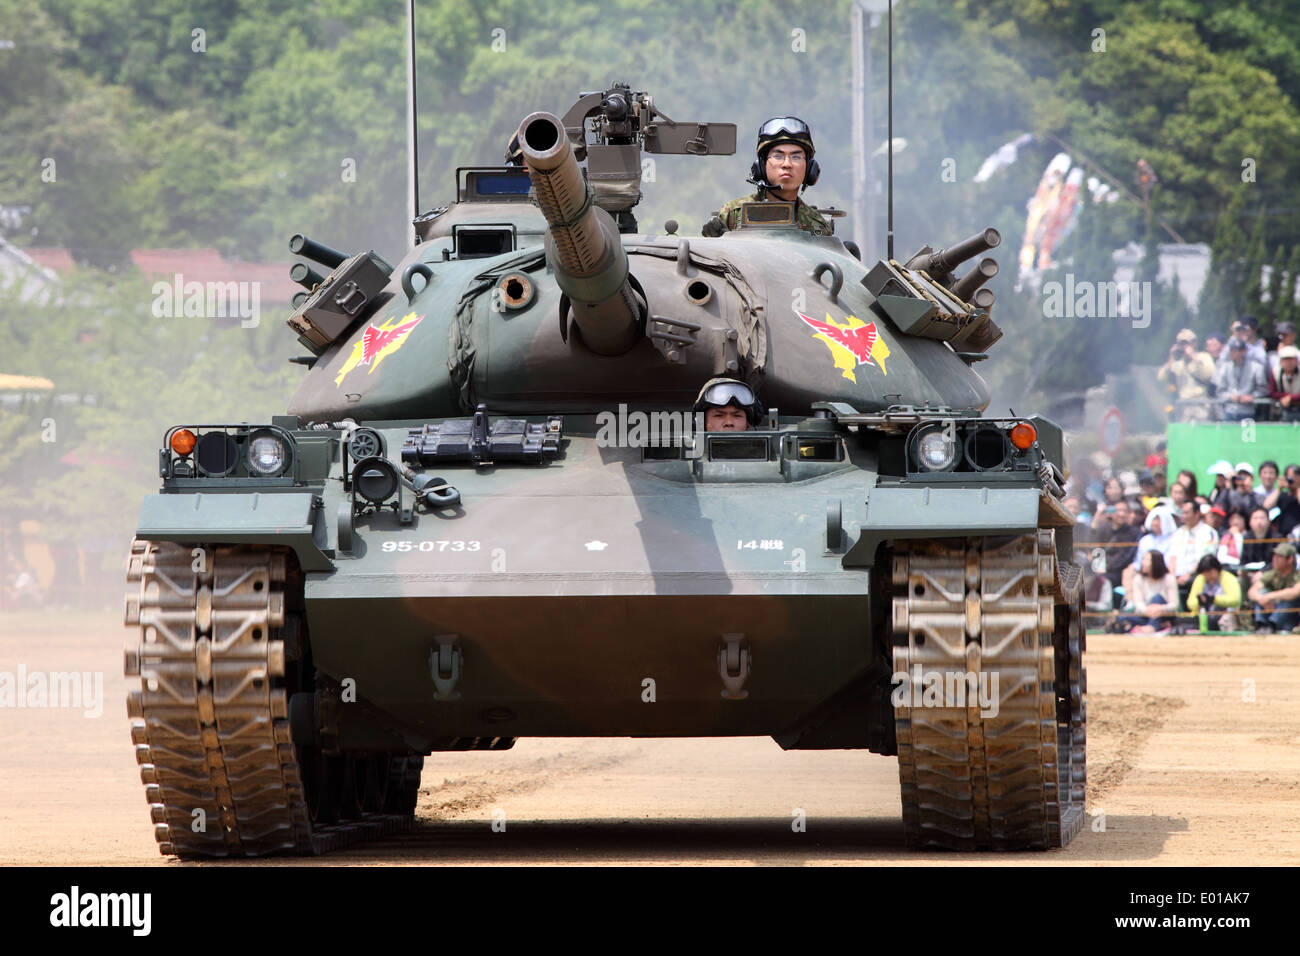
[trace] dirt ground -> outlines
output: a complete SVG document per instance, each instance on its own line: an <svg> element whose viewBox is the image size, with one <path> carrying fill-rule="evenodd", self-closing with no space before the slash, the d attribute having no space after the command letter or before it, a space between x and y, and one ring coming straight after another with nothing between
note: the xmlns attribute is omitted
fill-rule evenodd
<svg viewBox="0 0 1300 956"><path fill-rule="evenodd" d="M908 863L1023 865L1271 865L1300 863L1300 636L1154 638L1089 636L1089 827L1066 850L1019 854L913 854L903 847L896 760L861 752L783 752L771 739L524 739L509 752L438 754L426 759L416 832L314 860L308 864L825 864ZM142 865L185 866L158 854L129 739L121 649L128 636L117 611L99 614L0 615L0 672L102 671L103 710L0 708L0 864ZM250 865L303 864L295 859L256 862ZM807 821L803 833L792 825L801 810Z"/></svg>

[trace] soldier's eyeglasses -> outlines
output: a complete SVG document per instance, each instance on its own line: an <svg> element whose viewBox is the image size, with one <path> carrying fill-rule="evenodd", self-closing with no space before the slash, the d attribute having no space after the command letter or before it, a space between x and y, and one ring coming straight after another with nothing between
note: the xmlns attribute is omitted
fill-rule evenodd
<svg viewBox="0 0 1300 956"><path fill-rule="evenodd" d="M797 165L806 161L806 157L802 152L798 152L789 154L780 154L773 152L768 154L768 161L778 166L787 165Z"/></svg>

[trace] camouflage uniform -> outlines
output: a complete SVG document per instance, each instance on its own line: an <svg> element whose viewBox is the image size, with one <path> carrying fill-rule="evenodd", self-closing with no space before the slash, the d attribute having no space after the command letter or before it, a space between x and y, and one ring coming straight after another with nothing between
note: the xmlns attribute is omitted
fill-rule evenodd
<svg viewBox="0 0 1300 956"><path fill-rule="evenodd" d="M1290 589L1300 582L1300 568L1294 567L1287 573L1283 573L1271 568L1262 572L1258 580L1263 590L1267 592Z"/></svg>
<svg viewBox="0 0 1300 956"><path fill-rule="evenodd" d="M799 197L795 202L796 210L795 215L797 227L817 236L833 235L833 225ZM719 212L719 217L727 230L735 229L739 224L740 208L743 203L759 201L774 201L766 189L761 188L755 194L738 198L725 203Z"/></svg>

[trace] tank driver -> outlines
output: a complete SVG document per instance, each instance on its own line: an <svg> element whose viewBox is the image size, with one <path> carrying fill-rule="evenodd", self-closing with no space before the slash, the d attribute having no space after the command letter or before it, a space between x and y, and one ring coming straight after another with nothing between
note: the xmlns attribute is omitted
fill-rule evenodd
<svg viewBox="0 0 1300 956"><path fill-rule="evenodd" d="M744 431L759 425L764 409L751 388L739 380L722 377L708 380L699 392L694 408L695 413L704 412L705 431Z"/></svg>

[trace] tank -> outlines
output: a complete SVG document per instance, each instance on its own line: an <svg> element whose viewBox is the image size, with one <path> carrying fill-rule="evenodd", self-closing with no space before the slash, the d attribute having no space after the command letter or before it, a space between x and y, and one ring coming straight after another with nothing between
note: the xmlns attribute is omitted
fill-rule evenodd
<svg viewBox="0 0 1300 956"><path fill-rule="evenodd" d="M583 95L564 116L529 113L517 132L520 163L456 169L454 199L414 219L418 242L395 267L373 251L341 252L301 235L291 241L303 290L288 323L304 346L304 376L286 411L258 423L178 422L161 438L159 493L145 499L129 562L126 619L130 728L161 852L196 857L320 852L412 825L422 763L450 750L506 750L526 736L772 737L785 749L858 749L897 757L907 843L967 850L1063 847L1083 824L1085 779L1082 597L1070 515L1061 504L1067 451L1063 430L1045 417L987 418L988 389L973 367L1003 334L991 319L993 258L959 269L1000 242L995 229L906 259L862 263L853 244L798 230L789 202L745 204L738 228L715 238L642 231L635 218L645 152L684 166L736 151L733 124L672 122L646 93L621 84ZM754 428L710 433L693 407L703 383L720 375L749 383L766 406Z"/></svg>

